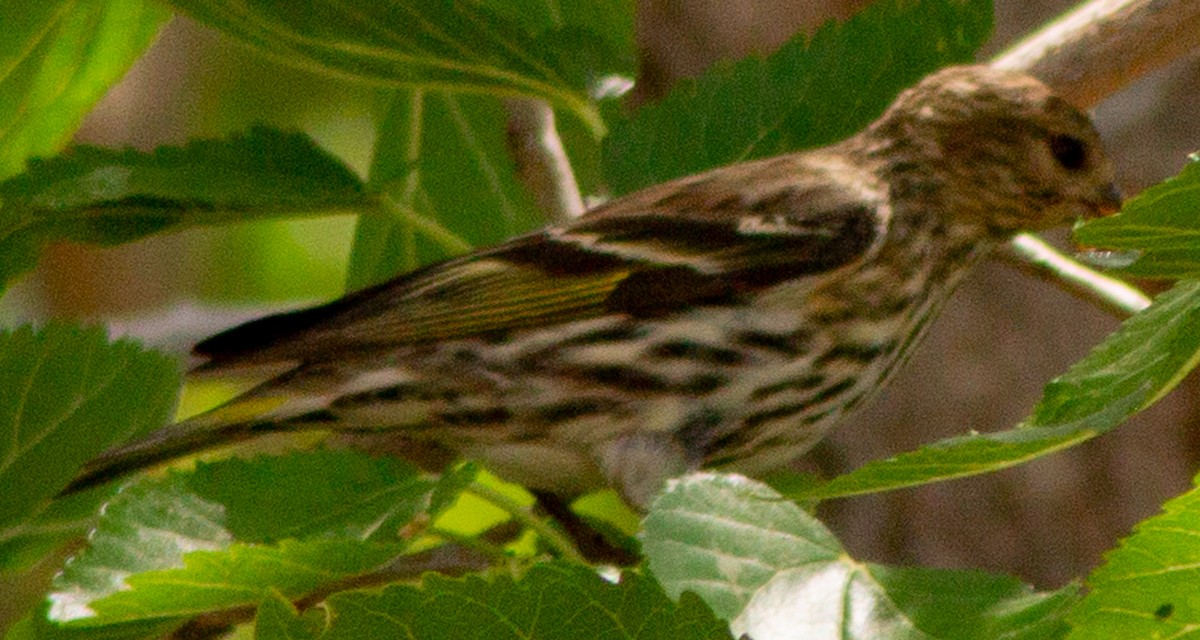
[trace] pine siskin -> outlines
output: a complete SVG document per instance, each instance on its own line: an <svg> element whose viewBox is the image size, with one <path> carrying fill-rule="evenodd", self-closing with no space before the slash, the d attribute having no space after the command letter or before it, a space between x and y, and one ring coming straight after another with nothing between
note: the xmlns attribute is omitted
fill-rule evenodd
<svg viewBox="0 0 1200 640"><path fill-rule="evenodd" d="M247 367L281 367L286 371L220 409L105 454L89 466L69 490L91 486L176 457L274 430L319 429L392 432L407 440L427 441L463 457L480 460L504 477L564 498L610 484L635 505L645 505L667 478L702 465L756 475L796 458L885 383L907 356L967 268L1019 230L1038 230L1113 210L1120 204L1096 132L1086 117L1031 77L979 66L944 69L904 92L880 119L855 136L827 148L741 163L659 185L609 202L572 223L556 226L405 275L317 308L260 319L203 341L195 352L210 359L200 370L222 374Z"/></svg>

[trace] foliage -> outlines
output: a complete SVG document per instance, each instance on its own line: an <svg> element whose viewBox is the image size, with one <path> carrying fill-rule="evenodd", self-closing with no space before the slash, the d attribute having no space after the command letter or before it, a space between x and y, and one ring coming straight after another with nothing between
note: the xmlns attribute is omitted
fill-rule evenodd
<svg viewBox="0 0 1200 640"><path fill-rule="evenodd" d="M223 140L196 140L182 147L162 147L151 153L77 146L50 160L32 159L25 172L0 184L0 291L17 276L33 267L42 246L53 240L69 239L109 245L132 241L151 234L201 224L212 225L285 215L326 214L350 211L369 212L379 204L367 193L358 177L336 159L319 149L307 136L259 127Z"/></svg>
<svg viewBox="0 0 1200 640"><path fill-rule="evenodd" d="M29 567L87 531L87 541L64 566L42 606L8 632L7 638L154 637L203 616L252 625L259 638L436 637L807 638L1036 638L1177 636L1196 624L1195 598L1189 596L1198 551L1192 491L1143 524L1080 589L1037 592L1012 578L980 572L879 566L855 560L822 524L787 498L815 500L883 491L997 470L1083 442L1117 426L1170 391L1200 358L1200 251L1193 162L1179 176L1131 201L1122 214L1078 228L1079 241L1113 253L1128 274L1183 279L1048 386L1027 420L1008 432L964 435L866 466L845 476L779 492L744 478L703 473L675 480L640 522L642 565L606 575L572 560L552 526L529 512L527 494L489 480L469 463L433 476L396 460L330 450L213 462L56 499L86 459L168 422L180 382L169 358L97 330L56 324L0 334L0 570ZM722 65L644 109L622 114L602 88L634 66L630 0L366 2L317 0L302 13L268 1L175 0L174 8L275 59L387 90L370 170L363 180L304 134L266 127L147 152L62 146L94 102L148 45L167 12L142 0L61 0L34 4L0 0L6 33L0 58L0 286L6 287L31 268L44 244L63 238L108 245L194 225L350 212L360 215L348 280L352 289L536 227L541 221L506 145L507 100L536 98L552 105L589 193L624 192L709 167L832 141L864 125L904 86L942 65L970 61L991 28L991 6L980 0L881 0L844 24L828 24L810 39L796 37L772 55ZM416 576L425 563L465 554L482 569L461 577ZM605 532L619 539L633 532L609 514Z"/></svg>
<svg viewBox="0 0 1200 640"><path fill-rule="evenodd" d="M84 0L27 3L22 0L3 0L0 4L4 35L0 45L0 179L20 173L27 158L54 154L63 148L90 109L144 51L170 14L152 0Z"/></svg>

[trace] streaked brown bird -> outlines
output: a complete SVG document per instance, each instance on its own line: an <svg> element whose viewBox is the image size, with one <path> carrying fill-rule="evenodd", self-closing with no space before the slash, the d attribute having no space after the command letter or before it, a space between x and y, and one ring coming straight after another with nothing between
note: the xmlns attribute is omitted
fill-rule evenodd
<svg viewBox="0 0 1200 640"><path fill-rule="evenodd" d="M847 140L825 148L736 164L652 187L609 202L579 219L422 269L319 307L256 320L198 344L205 373L226 373L249 367L275 367L284 371L224 407L110 452L92 463L68 490L76 490L187 454L278 429L390 431L482 462L504 477L563 498L610 484L636 506L645 506L667 478L703 466L759 475L798 456L884 384L904 361L957 283L972 265L1019 230L1044 229L1113 210L1119 206L1109 165L1089 119L1030 76L981 67L956 67L936 73L903 93L877 121Z"/></svg>

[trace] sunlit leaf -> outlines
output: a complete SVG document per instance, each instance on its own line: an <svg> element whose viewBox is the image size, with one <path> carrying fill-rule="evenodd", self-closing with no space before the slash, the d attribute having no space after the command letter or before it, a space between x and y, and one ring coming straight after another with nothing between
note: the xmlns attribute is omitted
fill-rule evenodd
<svg viewBox="0 0 1200 640"><path fill-rule="evenodd" d="M1200 583L1200 490L1195 489L1166 503L1161 514L1140 523L1131 536L1122 541L1119 547L1106 555L1105 563L1086 579L1090 592L1068 618L1075 628L1069 637L1073 640L1120 638L1183 638L1192 635L1200 625L1200 600L1195 586Z"/></svg>
<svg viewBox="0 0 1200 640"><path fill-rule="evenodd" d="M307 136L259 127L227 139L194 141L182 147L162 147L151 153L80 146L52 159L32 162L27 171L0 184L0 287L34 265L40 248L50 240L65 239L108 245L134 240L150 234L196 225L317 213L346 213L372 209L378 204L355 175L339 161L318 148Z"/></svg>
<svg viewBox="0 0 1200 640"><path fill-rule="evenodd" d="M125 340L109 342L102 329L84 329L56 324L36 330L28 327L0 333L0 419L0 543L38 535L38 530L56 518L82 518L88 504L75 504L61 512L41 517L51 498L67 485L83 463L94 455L134 435L143 434L165 423L172 413L179 384L177 365L170 359ZM95 506L97 494L83 501Z"/></svg>
<svg viewBox="0 0 1200 640"><path fill-rule="evenodd" d="M734 634L773 640L828 640L908 638L938 639L985 638L1024 639L1061 638L1066 629L1062 614L1077 598L1073 586L1057 592L1037 593L1013 578L980 572L891 567L859 562L848 556L833 535L817 520L764 485L736 476L702 473L675 480L651 506L641 538L650 569L674 598L691 591L699 595L719 616L731 620Z"/></svg>
<svg viewBox="0 0 1200 640"><path fill-rule="evenodd" d="M1127 257L1124 264L1115 265L1119 273L1137 277L1172 278L1194 278L1200 275L1200 158L1192 157L1179 175L1144 191L1126 202L1119 214L1090 221L1075 229L1076 240L1085 246L1124 251L1121 255Z"/></svg>
<svg viewBox="0 0 1200 640"><path fill-rule="evenodd" d="M325 639L382 637L433 638L552 639L600 638L649 640L730 639L727 627L694 597L687 597L673 604L652 579L627 572L616 585L605 580L588 567L562 562L539 564L518 580L502 574L486 577L470 576L458 580L429 574L420 587L394 585L377 592L347 592L334 595L328 603L333 621Z"/></svg>
<svg viewBox="0 0 1200 640"><path fill-rule="evenodd" d="M382 3L360 0L340 1L322 0L306 3L301 11L291 4L256 0L233 3L218 0L173 0L172 4L188 15L283 61L385 86L536 97L569 111L588 123L595 134L605 128L589 95L590 86L607 74L628 72L633 57L613 51L607 40L579 23L550 24L519 18L523 13L497 12L486 5L469 1L429 0Z"/></svg>
<svg viewBox="0 0 1200 640"><path fill-rule="evenodd" d="M322 586L371 571L407 549L404 526L420 514L427 514L436 482L417 476L407 464L391 458L371 458L350 451L321 451L276 458L230 460L203 465L192 473L174 473L164 479L143 479L125 488L106 506L86 549L70 561L55 583L51 619L94 627L162 618L189 616L230 608L256 605L271 588L288 597L298 597Z"/></svg>
<svg viewBox="0 0 1200 640"><path fill-rule="evenodd" d="M148 47L170 14L155 0L54 0L31 2L24 0L0 0L3 36L0 40L0 179L19 173L29 157L54 155L66 143L95 103L117 82Z"/></svg>

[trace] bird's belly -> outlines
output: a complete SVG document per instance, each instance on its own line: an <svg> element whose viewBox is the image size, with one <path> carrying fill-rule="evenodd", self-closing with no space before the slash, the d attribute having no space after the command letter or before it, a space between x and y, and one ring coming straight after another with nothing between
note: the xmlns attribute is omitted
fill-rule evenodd
<svg viewBox="0 0 1200 640"><path fill-rule="evenodd" d="M600 486L616 467L655 466L654 456L662 457L659 468L675 470L711 465L753 474L781 465L809 448L877 385L895 357L901 326L893 319L821 326L795 310L741 308L701 308L692 313L652 320L606 318L581 321L489 341L473 340L438 345L434 350L395 353L385 366L408 372L398 384L364 389L361 381L347 381L344 387L356 389L331 403L331 409L342 428L404 428L409 436L429 438L487 464L503 475L539 488L569 493Z"/></svg>

